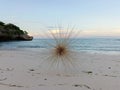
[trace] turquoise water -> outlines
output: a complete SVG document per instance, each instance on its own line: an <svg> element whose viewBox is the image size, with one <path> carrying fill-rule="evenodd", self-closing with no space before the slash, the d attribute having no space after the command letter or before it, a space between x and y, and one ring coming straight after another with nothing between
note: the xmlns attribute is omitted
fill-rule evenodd
<svg viewBox="0 0 120 90"><path fill-rule="evenodd" d="M75 39L75 42L73 43L72 44L73 47L72 48L78 51L91 52L120 52L120 38L78 38L80 39ZM22 41L6 42L0 42L0 48L4 49L8 49L21 48L46 48L48 47L46 43L44 42L48 42L48 41L52 43L54 43L52 40L48 39L34 39L31 41Z"/></svg>

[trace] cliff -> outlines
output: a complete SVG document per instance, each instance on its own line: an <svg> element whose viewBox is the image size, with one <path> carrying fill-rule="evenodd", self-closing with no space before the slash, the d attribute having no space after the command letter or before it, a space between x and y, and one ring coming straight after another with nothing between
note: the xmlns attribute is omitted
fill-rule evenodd
<svg viewBox="0 0 120 90"><path fill-rule="evenodd" d="M15 25L10 23L8 24L6 24L0 21L0 41L9 41L20 40L24 40L28 41L33 39L33 37L28 35L27 31L25 31L21 30L18 26Z"/></svg>

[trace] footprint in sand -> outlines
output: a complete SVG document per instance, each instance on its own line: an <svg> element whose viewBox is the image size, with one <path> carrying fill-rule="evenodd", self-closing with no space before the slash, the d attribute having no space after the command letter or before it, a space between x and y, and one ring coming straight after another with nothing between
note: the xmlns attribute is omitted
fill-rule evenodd
<svg viewBox="0 0 120 90"><path fill-rule="evenodd" d="M83 84L84 85L78 84L76 84L71 86L78 87L82 87L80 88L84 87L88 89L90 89L92 88L87 85Z"/></svg>
<svg viewBox="0 0 120 90"><path fill-rule="evenodd" d="M20 85L10 84L0 83L0 85L2 85L10 87L25 87Z"/></svg>
<svg viewBox="0 0 120 90"><path fill-rule="evenodd" d="M7 79L6 77L4 78L0 78L0 81L3 81Z"/></svg>

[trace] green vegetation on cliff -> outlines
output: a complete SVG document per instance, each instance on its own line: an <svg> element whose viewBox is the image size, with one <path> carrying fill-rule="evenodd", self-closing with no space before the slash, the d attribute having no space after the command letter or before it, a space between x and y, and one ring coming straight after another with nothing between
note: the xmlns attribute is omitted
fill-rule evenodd
<svg viewBox="0 0 120 90"><path fill-rule="evenodd" d="M5 22L0 21L0 41L4 41L13 40L31 40L34 38L30 36L29 36L27 32L28 31L24 31L22 30L17 26L11 23L7 24L3 23Z"/></svg>
<svg viewBox="0 0 120 90"><path fill-rule="evenodd" d="M15 25L10 23L8 24L6 24L0 21L0 32L8 35L21 35L26 34L26 31L21 30L18 26Z"/></svg>

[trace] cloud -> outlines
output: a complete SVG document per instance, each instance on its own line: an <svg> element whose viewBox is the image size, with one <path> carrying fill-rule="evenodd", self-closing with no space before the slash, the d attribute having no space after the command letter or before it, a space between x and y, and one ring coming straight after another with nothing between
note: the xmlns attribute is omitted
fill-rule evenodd
<svg viewBox="0 0 120 90"><path fill-rule="evenodd" d="M120 36L120 29L116 29L118 30L114 29L112 30L110 29L108 30L82 30L80 34L80 36Z"/></svg>
<svg viewBox="0 0 120 90"><path fill-rule="evenodd" d="M74 37L92 37L96 36L94 37L99 36L120 36L120 29L90 29L86 30L73 30L73 33L76 33L72 35L74 35ZM57 35L59 33L59 29L55 27L48 27L49 29L48 30L44 30L44 32L42 31L37 32L29 34L31 35L39 37L45 37L50 36L50 33L56 34ZM68 32L65 30L67 29L61 29L61 30L60 34L61 32L62 36L66 36L64 35L67 33L69 32L69 29Z"/></svg>
<svg viewBox="0 0 120 90"><path fill-rule="evenodd" d="M57 29L63 29L63 27L61 26L47 26L46 28L50 30Z"/></svg>

